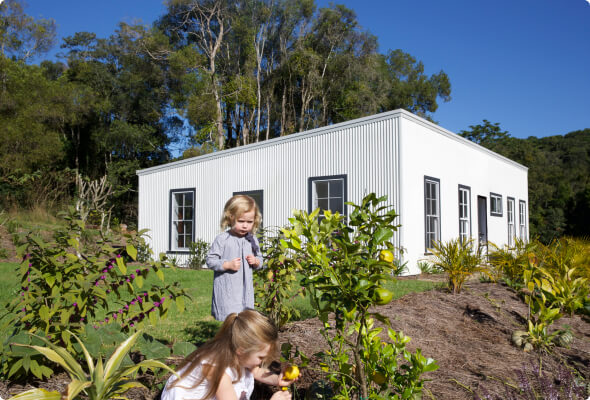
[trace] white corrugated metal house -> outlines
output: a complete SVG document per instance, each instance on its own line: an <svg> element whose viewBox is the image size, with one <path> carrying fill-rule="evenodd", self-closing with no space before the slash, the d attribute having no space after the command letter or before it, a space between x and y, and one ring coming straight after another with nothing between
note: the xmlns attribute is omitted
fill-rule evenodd
<svg viewBox="0 0 590 400"><path fill-rule="evenodd" d="M202 238L210 243L220 231L219 224L224 204L233 194L244 193L252 195L262 208L264 227L285 225L293 209L313 210L317 207L348 213L347 200L357 203L369 192L386 195L400 216L398 222L401 226L395 239L399 247L404 249L403 257L411 274L419 273L417 262L422 259L433 241L464 237L472 237L483 242L490 241L498 245L509 243L516 237L528 238L528 169L417 116L403 110L396 110L330 126L150 168L139 171L139 229L149 228L154 253L166 252L182 262L187 260L189 242Z"/></svg>

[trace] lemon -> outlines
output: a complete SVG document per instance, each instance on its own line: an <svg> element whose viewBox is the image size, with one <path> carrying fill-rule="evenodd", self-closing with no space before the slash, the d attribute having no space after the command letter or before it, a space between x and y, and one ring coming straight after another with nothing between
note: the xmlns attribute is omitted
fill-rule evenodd
<svg viewBox="0 0 590 400"><path fill-rule="evenodd" d="M287 380L292 380L297 378L298 377L300 372L298 367L294 365L290 365L285 371L283 377Z"/></svg>
<svg viewBox="0 0 590 400"><path fill-rule="evenodd" d="M392 252L388 250L381 250L379 254L379 260L382 261L389 263L392 263L394 260L394 256Z"/></svg>
<svg viewBox="0 0 590 400"><path fill-rule="evenodd" d="M394 294L390 291L386 289L382 288L377 288L375 291L375 300L376 304L380 305L384 305L389 303L392 299Z"/></svg>
<svg viewBox="0 0 590 400"><path fill-rule="evenodd" d="M386 378L383 374L379 372L375 372L372 376L372 380L376 383L380 385L385 383L386 382Z"/></svg>

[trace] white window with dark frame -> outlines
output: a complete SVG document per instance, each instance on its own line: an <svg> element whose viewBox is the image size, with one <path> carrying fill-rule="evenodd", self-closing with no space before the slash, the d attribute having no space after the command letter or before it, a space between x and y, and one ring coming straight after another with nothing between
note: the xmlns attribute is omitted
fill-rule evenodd
<svg viewBox="0 0 590 400"><path fill-rule="evenodd" d="M526 202L520 199L519 204L519 231L520 239L524 241L528 240L527 239L527 234L526 217L527 213L526 206Z"/></svg>
<svg viewBox="0 0 590 400"><path fill-rule="evenodd" d="M194 209L195 189L176 189L170 191L170 217L169 250L172 252L188 252L190 244L194 241Z"/></svg>
<svg viewBox="0 0 590 400"><path fill-rule="evenodd" d="M256 203L259 209L260 213L263 218L264 215L264 201L263 190L254 190L252 191L245 191L233 192L233 195L246 195L252 197ZM263 219L262 220L259 229L263 229Z"/></svg>
<svg viewBox="0 0 590 400"><path fill-rule="evenodd" d="M490 193L490 215L493 216L503 217L502 200L502 195L495 193Z"/></svg>
<svg viewBox="0 0 590 400"><path fill-rule="evenodd" d="M320 211L318 218L320 221L323 217L323 210L329 210L334 213L337 212L343 215L347 215L345 203L347 200L347 175L333 175L335 176L313 177L308 178L308 213L319 207Z"/></svg>
<svg viewBox="0 0 590 400"><path fill-rule="evenodd" d="M459 199L459 237L462 243L470 239L471 235L471 210L470 191L470 187L462 185L459 185L458 191Z"/></svg>
<svg viewBox="0 0 590 400"><path fill-rule="evenodd" d="M424 193L425 215L425 251L428 255L430 247L431 249L434 243L440 240L440 179L424 176Z"/></svg>
<svg viewBox="0 0 590 400"><path fill-rule="evenodd" d="M515 227L515 199L507 196L507 219L508 241L508 246L512 247L515 243L515 238L516 234Z"/></svg>

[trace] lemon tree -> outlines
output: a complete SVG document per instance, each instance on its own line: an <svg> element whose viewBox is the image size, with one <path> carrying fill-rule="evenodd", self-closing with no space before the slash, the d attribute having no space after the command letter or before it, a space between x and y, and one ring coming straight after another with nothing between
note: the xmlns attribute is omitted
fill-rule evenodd
<svg viewBox="0 0 590 400"><path fill-rule="evenodd" d="M297 255L295 259L303 276L302 282L323 325L321 333L329 344L329 349L325 352L322 366L332 382L338 398L346 399L351 398L375 399L382 398L404 398L408 395L418 395L422 389L421 374L437 368L434 361L406 351L405 345L409 339L392 331L388 334L393 343L383 342L378 335L380 328L373 328L375 319L389 325L389 320L375 310L374 306L387 304L394 295L383 287L386 282L393 279L395 254L400 252L394 245L394 233L399 228L395 221L398 216L392 207L384 204L387 198L371 193L364 198L360 204L346 203L352 211L347 220L341 214L324 211L320 221L318 209L310 213L297 210L289 220L291 227L283 229L282 248ZM404 368L399 368L398 357L405 357L407 362Z"/></svg>

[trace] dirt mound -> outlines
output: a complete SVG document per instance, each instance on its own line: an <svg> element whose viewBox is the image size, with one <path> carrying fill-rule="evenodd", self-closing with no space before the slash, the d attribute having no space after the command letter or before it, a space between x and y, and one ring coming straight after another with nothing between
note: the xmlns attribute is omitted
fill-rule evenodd
<svg viewBox="0 0 590 400"><path fill-rule="evenodd" d="M424 375L427 379L425 398L429 398L428 391L437 399L473 399L473 392L486 392L501 396L505 391L504 382L513 385L518 385L517 370L539 364L539 352L526 353L511 344L512 331L525 328L527 308L514 291L503 285L473 281L467 283L461 294L453 295L443 289L410 294L379 308L380 313L389 317L395 331L401 331L412 339L408 346L412 351L421 347L423 355L436 359L439 370ZM574 366L586 380L590 380L590 324L578 316L561 318L556 325L563 327L568 324L575 338L569 349L558 348L551 354L542 356L542 369L555 377L564 365ZM281 333L281 340L290 342L308 355L321 351L325 344L318 332L321 324L317 319L291 323ZM312 363L311 369L305 371L301 384L321 378L321 374L311 370L318 367Z"/></svg>
<svg viewBox="0 0 590 400"><path fill-rule="evenodd" d="M421 347L424 356L435 358L439 366L438 370L427 374L425 398L448 399L474 399L474 392L485 392L502 397L505 392L505 384L518 385L518 370L533 365L537 368L540 356L537 352L526 353L510 344L513 330L524 329L527 315L526 305L519 299L514 291L504 285L472 281L467 283L460 295L453 295L443 289L410 294L377 309L380 313L389 317L395 330L401 331L412 339L408 346L411 351ZM542 356L542 366L544 371L555 378L565 365L574 367L586 381L590 381L590 323L577 316L561 318L557 325L561 327L568 325L575 337L569 349L557 348L550 354ZM310 357L326 348L326 344L318 332L321 324L316 318L287 324L280 334L280 342L289 342ZM317 359L311 357L312 361L309 367L303 370L297 386L304 390L313 382L322 378ZM33 386L55 389L67 386L67 376L61 374L46 382L33 382ZM136 400L157 398L157 392L135 391L128 398ZM260 387L254 399L268 398L269 390ZM9 389L6 383L0 382L0 396L7 398ZM22 390L12 386L9 392L14 393Z"/></svg>

